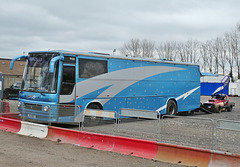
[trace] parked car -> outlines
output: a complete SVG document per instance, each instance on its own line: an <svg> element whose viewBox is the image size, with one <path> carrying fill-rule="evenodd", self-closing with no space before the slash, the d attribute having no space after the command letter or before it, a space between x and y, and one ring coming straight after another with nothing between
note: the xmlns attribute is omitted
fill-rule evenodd
<svg viewBox="0 0 240 167"><path fill-rule="evenodd" d="M227 95L223 94L214 94L213 96L212 94L212 99L208 100L207 102L203 103L203 107L208 110L212 112L215 112L220 113L222 111L227 111L231 112L233 107L234 105L235 107L235 103L230 103L229 101L229 97Z"/></svg>
<svg viewBox="0 0 240 167"><path fill-rule="evenodd" d="M21 82L16 82L8 88L5 89L3 93L3 98L6 99L13 98L17 98L19 97L19 93L21 86Z"/></svg>

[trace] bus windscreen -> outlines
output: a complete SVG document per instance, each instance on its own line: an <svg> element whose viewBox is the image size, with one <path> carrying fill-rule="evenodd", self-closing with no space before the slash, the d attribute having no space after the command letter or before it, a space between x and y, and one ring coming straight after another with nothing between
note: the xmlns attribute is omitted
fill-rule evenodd
<svg viewBox="0 0 240 167"><path fill-rule="evenodd" d="M58 56L58 54L54 53L37 53L35 54L33 53L29 55L28 63L27 63L23 78L22 84L22 88L21 89L25 91L36 92L52 93L56 93L57 87L57 81L58 67L58 63L56 63L54 73L49 73L49 68L50 62L52 58Z"/></svg>

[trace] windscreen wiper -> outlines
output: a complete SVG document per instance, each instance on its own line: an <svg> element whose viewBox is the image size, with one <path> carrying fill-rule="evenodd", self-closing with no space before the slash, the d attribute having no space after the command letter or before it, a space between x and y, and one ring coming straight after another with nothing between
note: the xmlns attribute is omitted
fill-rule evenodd
<svg viewBox="0 0 240 167"><path fill-rule="evenodd" d="M38 92L42 95L45 96L45 94L41 92Z"/></svg>

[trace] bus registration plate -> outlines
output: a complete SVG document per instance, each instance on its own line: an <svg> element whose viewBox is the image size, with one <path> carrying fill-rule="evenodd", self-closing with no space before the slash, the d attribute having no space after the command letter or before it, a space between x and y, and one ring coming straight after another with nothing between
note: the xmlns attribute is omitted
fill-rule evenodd
<svg viewBox="0 0 240 167"><path fill-rule="evenodd" d="M36 115L28 114L28 117L31 118L36 118Z"/></svg>

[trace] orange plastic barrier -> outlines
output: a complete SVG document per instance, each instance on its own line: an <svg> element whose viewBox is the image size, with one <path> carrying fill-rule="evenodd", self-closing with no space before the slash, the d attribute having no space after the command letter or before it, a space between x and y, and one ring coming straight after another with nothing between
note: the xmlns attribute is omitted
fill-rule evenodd
<svg viewBox="0 0 240 167"><path fill-rule="evenodd" d="M201 149L197 150L190 147L184 147L176 145L172 145L160 143L158 143L158 152L155 158L153 159L158 160L164 162L169 162L171 163L185 165L202 167L200 166L208 166L210 159L211 159L210 150L205 150Z"/></svg>
<svg viewBox="0 0 240 167"><path fill-rule="evenodd" d="M211 151L211 163L210 161L209 166L212 166L216 167L220 166L222 167L226 166L233 167L239 167L240 165L240 156L239 154L223 153L224 152Z"/></svg>
<svg viewBox="0 0 240 167"><path fill-rule="evenodd" d="M172 163L177 164L193 166L204 167L217 167L224 166L239 167L240 161L240 155L238 154L233 154L221 152L213 151L206 149L202 149L175 145L160 143L158 143L158 152L155 158L154 159L159 161Z"/></svg>

